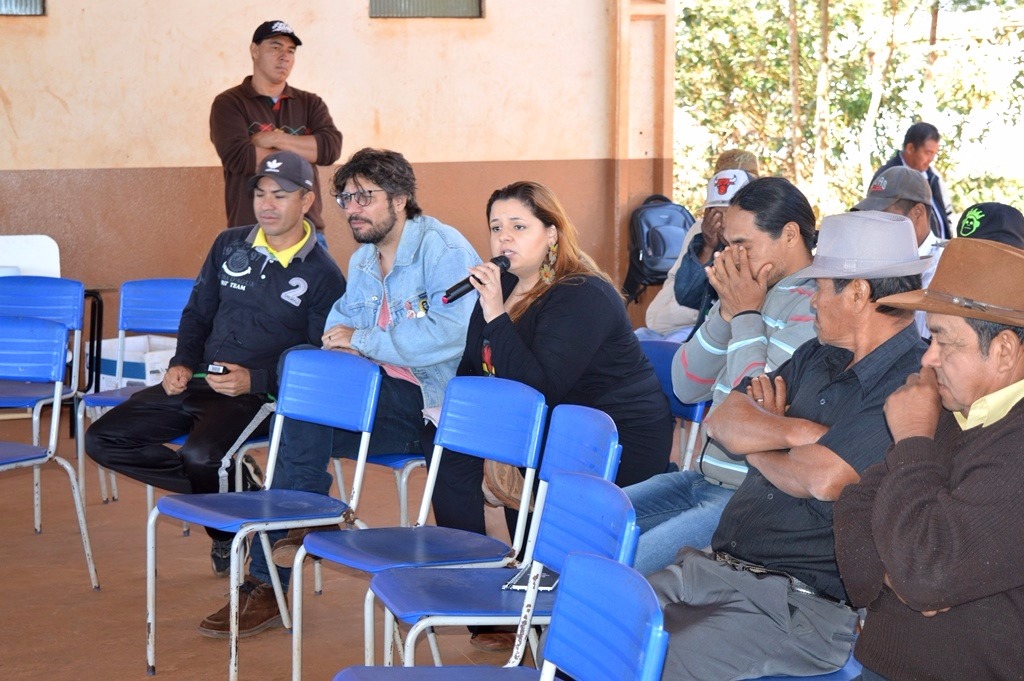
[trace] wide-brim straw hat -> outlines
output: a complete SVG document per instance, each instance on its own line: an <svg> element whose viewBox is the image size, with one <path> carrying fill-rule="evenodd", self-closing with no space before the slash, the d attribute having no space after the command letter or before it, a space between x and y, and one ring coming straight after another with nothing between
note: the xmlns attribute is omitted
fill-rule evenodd
<svg viewBox="0 0 1024 681"><path fill-rule="evenodd" d="M877 303L897 308L916 310L983 320L1024 328L1024 251L1002 243L981 239L954 238L946 245L933 278L927 289L892 295L880 299Z"/></svg>
<svg viewBox="0 0 1024 681"><path fill-rule="evenodd" d="M793 275L805 278L870 279L921 274L931 265L931 256L919 257L917 239L913 224L907 217L876 211L855 211L822 218L813 264Z"/></svg>

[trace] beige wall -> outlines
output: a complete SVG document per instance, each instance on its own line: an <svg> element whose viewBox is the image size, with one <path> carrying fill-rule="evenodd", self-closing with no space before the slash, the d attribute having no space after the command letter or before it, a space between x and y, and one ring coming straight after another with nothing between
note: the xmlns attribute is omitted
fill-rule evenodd
<svg viewBox="0 0 1024 681"><path fill-rule="evenodd" d="M271 17L289 20L303 42L289 83L322 96L344 136L342 159L365 145L399 149L413 162L421 183L421 202L429 212L461 229L486 256L481 214L489 191L513 179L534 178L552 185L579 224L585 247L619 280L625 267L625 217L644 195L669 188L671 136L671 60L670 4L624 0L490 0L482 20L369 20L366 0L253 2L72 0L49 3L47 18L0 17L0 232L47 232L61 245L65 276L81 277L92 288L111 289L127 278L162 275L192 276L224 218L219 163L208 137L208 111L213 97L251 72L248 48L254 26ZM333 205L324 205L332 253L344 264L354 245Z"/></svg>

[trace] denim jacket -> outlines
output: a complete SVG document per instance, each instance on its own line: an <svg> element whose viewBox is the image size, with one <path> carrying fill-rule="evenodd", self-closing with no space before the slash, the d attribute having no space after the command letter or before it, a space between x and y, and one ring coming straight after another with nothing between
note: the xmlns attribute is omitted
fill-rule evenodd
<svg viewBox="0 0 1024 681"><path fill-rule="evenodd" d="M379 363L408 367L420 384L425 408L441 406L446 383L454 376L464 348L468 321L477 297L470 294L447 306L441 300L446 289L467 276L469 267L481 262L476 252L461 233L431 217L421 216L405 222L391 273L382 278L377 248L370 244L361 245L351 257L348 270L349 278L346 293L336 302L327 318L325 329L340 324L355 328L350 345L363 355ZM386 295L392 320L385 330L378 326L380 307Z"/></svg>

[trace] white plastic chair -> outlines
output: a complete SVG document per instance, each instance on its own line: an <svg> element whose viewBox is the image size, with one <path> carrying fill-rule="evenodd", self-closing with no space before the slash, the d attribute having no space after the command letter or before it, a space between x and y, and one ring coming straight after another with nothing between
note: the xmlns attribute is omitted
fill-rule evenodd
<svg viewBox="0 0 1024 681"><path fill-rule="evenodd" d="M0 266L17 267L20 275L31 276L60 277L61 273L59 248L55 240L46 235L35 234L31 235L0 235Z"/></svg>

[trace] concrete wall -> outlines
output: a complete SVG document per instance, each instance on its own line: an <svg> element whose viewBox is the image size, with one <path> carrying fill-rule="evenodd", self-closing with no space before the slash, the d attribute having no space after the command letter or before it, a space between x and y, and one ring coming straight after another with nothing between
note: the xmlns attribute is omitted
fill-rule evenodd
<svg viewBox="0 0 1024 681"><path fill-rule="evenodd" d="M110 291L125 279L148 276L193 276L224 219L219 161L209 140L208 113L213 97L252 72L248 48L254 28L267 18L288 20L303 41L289 83L322 96L344 136L343 159L365 145L401 150L416 168L424 210L459 228L487 256L483 209L490 191L515 179L537 179L553 186L581 229L584 247L618 280L625 271L625 217L646 194L669 189L671 136L671 3L628 0L489 0L484 19L369 20L367 0L246 2L71 0L48 4L48 17L0 17L0 233L49 233L60 243L64 275L81 279L90 287ZM325 204L328 242L344 270L354 244L334 204Z"/></svg>

